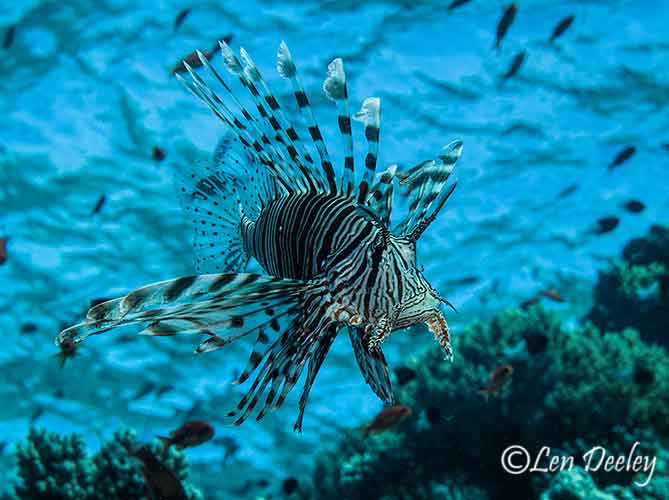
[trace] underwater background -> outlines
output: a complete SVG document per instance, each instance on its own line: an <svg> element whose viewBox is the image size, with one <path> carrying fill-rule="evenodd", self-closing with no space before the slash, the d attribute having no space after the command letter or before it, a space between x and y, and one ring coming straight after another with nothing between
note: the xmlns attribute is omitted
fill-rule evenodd
<svg viewBox="0 0 669 500"><path fill-rule="evenodd" d="M492 45L507 2L473 0L449 9L450 2L370 1L72 1L4 0L0 8L0 290L0 494L10 498L147 498L139 462L129 456L123 442L143 443L174 430L187 420L205 420L215 427L215 438L183 452L170 451L169 464L187 476L189 498L615 499L669 499L669 244L667 178L669 163L669 1L517 1L517 13L497 51ZM213 353L195 356L193 338L139 338L130 331L91 338L61 367L54 339L61 328L82 320L92 300L115 297L146 284L194 272L190 231L172 185L175 171L210 154L226 128L173 77L173 66L196 49L207 50L227 35L232 49L247 48L280 100L291 110L291 88L274 70L278 42L288 42L337 168L344 159L333 105L320 91L327 65L336 56L344 59L352 108L371 95L381 97L380 169L394 162L405 168L432 157L454 138L464 140L464 152L456 168L458 188L418 246L419 260L434 287L458 309L445 312L453 334L454 362L446 362L426 329L397 333L384 346L399 403L412 407L412 416L382 433L365 436L358 429L372 420L383 406L364 382L344 334L336 340L311 393L302 435L292 432L298 393L293 390L283 408L262 421L231 428L225 415L244 393L231 383L247 361L250 343L240 342ZM507 445L523 445L534 454L547 445L558 455L578 457L595 445L626 456L635 441L658 462L649 485L639 487L647 473L586 471L578 464L570 471L511 475L503 470L499 458ZM494 398L478 395L494 369L506 362L514 367L513 377ZM548 41L558 22L573 14L573 23L552 44ZM359 165L365 148L360 127L353 126ZM515 74L504 76L519 53L525 53ZM212 65L222 67L220 55L212 56Z"/></svg>

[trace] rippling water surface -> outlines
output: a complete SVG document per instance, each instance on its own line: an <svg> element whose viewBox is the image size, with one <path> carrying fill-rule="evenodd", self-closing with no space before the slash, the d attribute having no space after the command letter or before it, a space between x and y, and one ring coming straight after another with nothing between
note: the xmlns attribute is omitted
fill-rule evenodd
<svg viewBox="0 0 669 500"><path fill-rule="evenodd" d="M319 445L345 426L360 425L381 407L361 378L346 338L338 339L313 390L302 436L291 433L297 396L263 422L229 429L223 416L242 392L229 382L246 361L247 344L199 357L192 354L192 338L127 339L123 335L94 337L62 371L55 360L53 339L61 326L81 319L92 298L112 297L145 284L193 272L189 229L181 216L172 181L174 171L211 152L225 128L173 78L169 69L193 49L209 49L215 39L232 33L232 48L245 47L291 110L290 88L274 71L276 48L283 38L289 43L336 163L344 161L336 128L336 108L320 92L327 62L340 55L345 61L353 106L372 94L382 97L381 165L409 166L430 157L454 138L464 139L465 151L456 169L459 185L447 208L420 243L419 257L436 288L457 306L459 313L448 315L454 329L526 299L539 289L558 288L569 304L557 306L574 318L587 309L595 276L630 237L643 234L652 222L666 221L669 126L669 3L663 1L519 2L518 16L498 52L491 48L503 3L475 0L450 14L441 2L202 2L121 0L53 2L23 0L0 5L0 30L16 25L14 41L0 52L0 236L8 236L8 260L0 269L0 372L0 442L12 442L25 433L31 419L52 430L84 432L92 446L122 424L134 427L146 438L169 430L187 414L211 420L221 436L232 435L241 447L232 463L222 465L223 447L212 442L189 453L200 482L217 480L232 488L255 476L281 477L308 468ZM393 336L387 350L393 366L433 341L425 331ZM577 17L572 27L552 46L545 42L556 22L569 13ZM589 234L597 219L613 214L622 220L616 230L601 236ZM517 77L499 82L514 56L526 50L526 60ZM614 170L607 169L615 154L633 144L637 154ZM648 206L642 214L627 213L620 205L635 197ZM176 31L173 27L175 15L186 6L193 9ZM164 162L151 158L154 145L166 151ZM103 193L107 199L98 214L90 212ZM359 157L364 147L360 128L355 128ZM572 184L578 189L562 199L557 195ZM24 324L35 323L37 331L20 333ZM9 464L9 450L0 459Z"/></svg>

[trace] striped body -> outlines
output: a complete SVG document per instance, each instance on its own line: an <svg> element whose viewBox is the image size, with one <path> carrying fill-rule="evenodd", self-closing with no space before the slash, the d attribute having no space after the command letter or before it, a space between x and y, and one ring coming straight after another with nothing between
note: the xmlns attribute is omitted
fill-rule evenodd
<svg viewBox="0 0 669 500"><path fill-rule="evenodd" d="M228 127L210 162L179 172L179 196L193 226L196 275L185 276L149 285L91 308L83 322L62 330L57 341L62 346L123 326L142 325L141 334L157 336L193 334L205 337L196 349L197 353L211 352L244 337L252 342L251 356L235 383L252 381L245 395L227 416L236 417L235 424L242 424L258 407L257 420L281 406L305 369L307 373L299 402L299 412L294 429L300 431L309 392L336 336L347 331L361 374L377 396L387 405L395 404L389 370L380 344L393 332L422 322L434 335L448 359L452 359L449 330L439 304L446 303L425 279L416 261L416 242L435 218L455 188L455 184L445 185L462 150L462 142L453 140L434 158L400 172L395 165L376 173L380 132L380 98L365 98L359 111L351 116L343 60L336 58L329 64L322 91L337 104L339 132L345 145L339 179L287 45L282 41L277 54L277 71L292 84L294 100L306 126L301 131L289 120L257 66L242 47L239 60L229 45L219 42L225 67L250 95L257 113L244 105L204 54L197 53L202 66L225 93L222 98L185 60L183 65L191 80L175 76ZM363 123L367 150L362 171L355 171L351 120ZM408 190L408 212L393 228L391 222L395 179ZM244 273L251 257L264 269L264 275ZM301 140L308 136L313 150Z"/></svg>

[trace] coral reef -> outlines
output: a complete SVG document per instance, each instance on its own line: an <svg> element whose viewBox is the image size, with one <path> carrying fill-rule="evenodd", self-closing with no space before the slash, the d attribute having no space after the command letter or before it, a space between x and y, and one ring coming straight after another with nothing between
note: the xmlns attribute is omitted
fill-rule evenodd
<svg viewBox="0 0 669 500"><path fill-rule="evenodd" d="M525 310L512 310L501 313L488 324L474 323L455 338L457 356L453 363L446 363L438 349L430 348L410 365L417 376L398 390L398 402L412 407L418 417L387 433L366 439L358 433L348 433L336 449L319 457L314 480L316 490L321 498L433 498L425 486L435 482L454 485L445 498L537 498L555 475L551 473L537 473L512 476L500 467L501 451L513 444L524 445L534 457L544 445L561 455L568 453L576 458L576 465L582 465L581 455L596 444L623 453L636 441L640 441L648 453L662 453L661 439L669 436L669 363L664 347L643 343L637 331L629 329L613 333L603 333L590 322L571 331L564 330L556 316L537 305ZM514 366L513 380L497 396L487 401L476 392L486 385L491 370L508 361ZM600 485L617 485L628 492L633 474L595 472L591 480ZM465 492L467 488L476 488L479 493ZM660 466L653 481L659 481ZM561 499L569 496L547 496Z"/></svg>
<svg viewBox="0 0 669 500"><path fill-rule="evenodd" d="M618 330L631 326L639 330L644 340L669 346L669 228L662 226L654 225L647 236L631 240L624 248L622 254L622 262L614 265L609 269L600 272L594 295L594 304L587 317L604 330Z"/></svg>
<svg viewBox="0 0 669 500"><path fill-rule="evenodd" d="M94 456L87 456L84 440L80 435L62 436L53 432L31 429L26 441L18 445L17 454L19 483L13 491L4 495L2 500L31 500L35 499L74 500L143 500L148 497L140 463L129 455L128 450L138 446L135 434L128 430L117 431L111 440L102 446ZM161 445L156 441L150 444L152 450L169 467L176 472L182 481L189 500L202 500L202 494L186 481L188 477L187 467L183 454L170 448L163 456Z"/></svg>

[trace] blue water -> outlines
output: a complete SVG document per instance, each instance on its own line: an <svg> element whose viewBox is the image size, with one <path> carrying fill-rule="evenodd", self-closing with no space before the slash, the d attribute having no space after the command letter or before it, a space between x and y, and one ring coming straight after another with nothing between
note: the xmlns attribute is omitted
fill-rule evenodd
<svg viewBox="0 0 669 500"><path fill-rule="evenodd" d="M222 445L212 442L188 452L200 485L213 480L231 490L253 477L282 478L308 469L319 446L345 427L361 425L382 406L363 382L345 337L337 340L312 391L302 436L291 432L298 395L293 393L282 410L259 424L253 421L233 430L222 416L240 398L242 389L229 383L246 360L248 345L241 343L205 356L192 355L193 340L176 338L120 340L112 335L93 338L60 370L53 340L62 325L81 320L91 299L116 296L142 285L193 272L190 230L181 215L172 180L174 171L211 153L225 127L174 79L169 68L194 49L207 49L224 34L233 34L232 48L246 47L279 97L290 104L290 86L274 72L276 48L283 38L290 45L336 164L344 160L336 128L336 108L320 91L328 61L344 57L353 107L372 94L382 98L381 165L409 166L434 156L443 145L459 137L466 145L456 169L459 185L445 210L420 243L418 256L434 286L459 309L447 317L454 330L522 301L545 287L559 290L567 304L554 306L568 319L587 311L596 274L631 237L642 235L653 222L666 222L668 153L661 144L669 142L669 1L520 1L518 15L498 53L491 49L503 2L475 1L449 14L441 2L345 1L291 2L75 1L4 1L0 9L0 30L17 25L13 44L0 52L0 236L9 236L7 261L0 269L0 372L0 442L13 443L27 431L31 417L41 411L34 424L54 430L83 432L93 448L121 424L136 428L144 439L168 431L187 414L209 419L217 428L217 436L232 436L241 446L234 459L224 466ZM390 365L398 365L433 341L427 332L394 335L386 349ZM615 231L598 237L587 234L597 219L612 215L622 219ZM569 13L577 19L553 47L545 42L556 22ZM518 76L500 85L500 76L520 49L528 53ZM629 144L638 148L634 157L611 172L606 168L616 154ZM648 206L642 214L625 213L620 204L635 197ZM175 32L173 18L185 6L194 9ZM360 165L364 149L361 128L354 127ZM0 457L1 469L8 470L12 461L9 446ZM154 145L165 149L167 158L157 163L151 156ZM559 201L558 193L574 183L580 189ZM37 324L37 332L20 334L22 323ZM90 212L103 193L107 200L97 215Z"/></svg>

